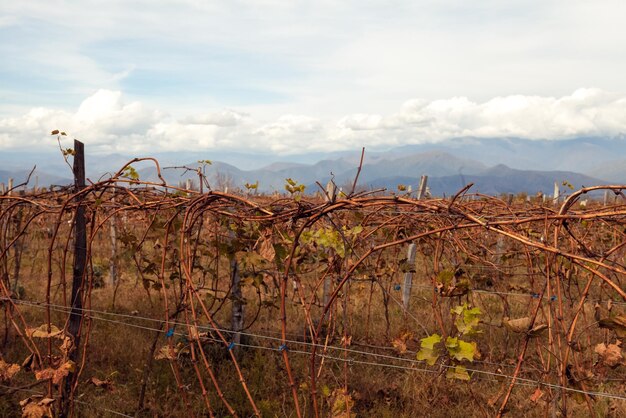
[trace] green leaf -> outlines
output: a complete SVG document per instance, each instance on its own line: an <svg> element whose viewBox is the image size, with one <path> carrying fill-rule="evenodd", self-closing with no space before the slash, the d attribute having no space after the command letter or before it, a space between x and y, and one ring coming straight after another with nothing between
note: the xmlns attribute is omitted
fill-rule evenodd
<svg viewBox="0 0 626 418"><path fill-rule="evenodd" d="M481 332L474 328L479 325L481 312L479 308L475 307L470 309L468 305L465 303L451 309L451 313L458 315L455 320L455 324L459 332L460 332L464 335L471 335L476 334Z"/></svg>
<svg viewBox="0 0 626 418"><path fill-rule="evenodd" d="M470 376L467 371L465 367L461 365L458 365L453 368L449 368L446 373L446 378L451 379L456 379L468 381L470 380Z"/></svg>
<svg viewBox="0 0 626 418"><path fill-rule="evenodd" d="M438 350L434 347L441 342L442 337L437 334L432 334L431 336L421 339L421 347L420 351L416 355L417 360L425 361L430 365L434 365L439 357Z"/></svg>
<svg viewBox="0 0 626 418"><path fill-rule="evenodd" d="M445 344L450 356L459 361L466 359L473 362L475 356L477 352L477 346L475 342L468 342L461 340L457 338L448 337Z"/></svg>

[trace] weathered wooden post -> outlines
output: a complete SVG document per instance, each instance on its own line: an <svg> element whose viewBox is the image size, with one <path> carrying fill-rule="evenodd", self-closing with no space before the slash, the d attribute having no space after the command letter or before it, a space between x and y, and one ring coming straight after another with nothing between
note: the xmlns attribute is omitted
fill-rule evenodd
<svg viewBox="0 0 626 418"><path fill-rule="evenodd" d="M117 230L117 214L113 214L110 219L110 229L111 251L111 259L109 271L109 282L108 284L112 287L114 287L118 279L118 273L117 269L118 265ZM115 204L116 198L116 189L114 188L111 200L113 204ZM115 210L115 206L113 209Z"/></svg>
<svg viewBox="0 0 626 418"><path fill-rule="evenodd" d="M0 194L4 194L6 192L5 185L4 183L0 183Z"/></svg>
<svg viewBox="0 0 626 418"><path fill-rule="evenodd" d="M87 247L85 208L80 202L83 198L79 198L79 204L76 210L74 221L74 256L71 301L71 309L67 329L73 341L73 349L69 354L69 359L75 363L78 357L80 342L80 335L79 331L83 317L82 300L82 289L84 288ZM76 192L85 189L84 143L74 139L74 154L73 168ZM65 418L70 410L70 399L72 395L72 388L76 380L77 376L73 371L66 377L63 389L60 415Z"/></svg>
<svg viewBox="0 0 626 418"><path fill-rule="evenodd" d="M331 286L332 284L332 278L330 274L327 274L324 280L323 289L323 299L322 297L323 307L324 307L328 304L330 296L332 292Z"/></svg>
<svg viewBox="0 0 626 418"><path fill-rule="evenodd" d="M553 201L553 203L554 205L558 205L559 201L559 196L560 192L558 183L556 181L554 184Z"/></svg>
<svg viewBox="0 0 626 418"><path fill-rule="evenodd" d="M416 197L418 201L425 197L426 193L428 176L426 175L422 175L420 181Z"/></svg>
<svg viewBox="0 0 626 418"><path fill-rule="evenodd" d="M334 203L336 200L337 192L337 188L335 184L332 179L327 183L326 188L326 195L324 199L327 202Z"/></svg>
<svg viewBox="0 0 626 418"><path fill-rule="evenodd" d="M233 249L230 260L231 274L231 297L232 301L231 322L231 330L232 332L231 345L229 349L236 353L239 351L238 346L241 341L241 331L243 330L244 320L244 310L245 300L244 302L241 286L241 280L239 272L239 268L234 249ZM236 239L235 233L231 231L230 236L231 244L231 248L234 248L234 242Z"/></svg>
<svg viewBox="0 0 626 418"><path fill-rule="evenodd" d="M403 306L405 311L408 311L411 291L412 285L413 272L407 271L404 275L404 279L402 296L402 300ZM417 247L415 243L411 243L408 247L407 252L407 264L411 269L414 268L416 255L416 251Z"/></svg>
<svg viewBox="0 0 626 418"><path fill-rule="evenodd" d="M7 193L10 197L12 195L13 183L13 178L9 178L8 181L8 188Z"/></svg>
<svg viewBox="0 0 626 418"><path fill-rule="evenodd" d="M608 205L609 197L609 190L605 190L604 195L603 202L603 206L607 206Z"/></svg>

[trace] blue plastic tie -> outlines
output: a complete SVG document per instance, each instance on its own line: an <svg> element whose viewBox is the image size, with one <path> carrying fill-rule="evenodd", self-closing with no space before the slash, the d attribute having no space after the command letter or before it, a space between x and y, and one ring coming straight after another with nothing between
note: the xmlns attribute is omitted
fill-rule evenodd
<svg viewBox="0 0 626 418"><path fill-rule="evenodd" d="M235 342L230 342L229 346L228 344L228 349L229 351L233 349L235 346Z"/></svg>
<svg viewBox="0 0 626 418"><path fill-rule="evenodd" d="M537 298L537 300L540 296L538 293L532 293L531 296L533 298Z"/></svg>
<svg viewBox="0 0 626 418"><path fill-rule="evenodd" d="M550 297L550 301L556 301L557 299L558 298L554 295Z"/></svg>
<svg viewBox="0 0 626 418"><path fill-rule="evenodd" d="M279 351L287 351L288 349L286 344L281 344L279 347Z"/></svg>
<svg viewBox="0 0 626 418"><path fill-rule="evenodd" d="M400 284L396 284L395 286L394 284L394 290L398 291L401 290L401 286Z"/></svg>
<svg viewBox="0 0 626 418"><path fill-rule="evenodd" d="M174 334L174 328L171 328L167 331L166 336L168 338L169 338L173 336Z"/></svg>

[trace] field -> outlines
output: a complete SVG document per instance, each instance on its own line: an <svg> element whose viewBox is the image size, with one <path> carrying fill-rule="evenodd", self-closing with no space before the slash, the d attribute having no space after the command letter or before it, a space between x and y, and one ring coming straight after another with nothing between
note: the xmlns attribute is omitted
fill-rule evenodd
<svg viewBox="0 0 626 418"><path fill-rule="evenodd" d="M4 416L169 417L214 416L313 417L626 416L626 365L621 341L626 335L626 207L620 185L576 190L558 202L540 198L473 196L469 187L452 197L417 200L405 194L373 191L305 195L297 181L287 181L284 195L259 196L252 185L240 192L196 191L141 181L129 165L107 179L82 187L0 195L0 268L3 335L0 368L0 415ZM586 199L588 192L609 190L613 197L608 204Z"/></svg>

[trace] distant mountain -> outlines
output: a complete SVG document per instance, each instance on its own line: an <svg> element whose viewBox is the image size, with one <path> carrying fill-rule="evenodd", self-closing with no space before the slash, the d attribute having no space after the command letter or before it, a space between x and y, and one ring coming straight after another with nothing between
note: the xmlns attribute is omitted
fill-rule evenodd
<svg viewBox="0 0 626 418"><path fill-rule="evenodd" d="M470 183L475 183L470 190L471 193L479 193L491 195L499 195L505 193L514 193L525 192L531 194L542 192L546 194L552 194L555 182L560 184L565 181L572 185L576 189L589 185L606 184L604 181L577 173L564 171L540 171L512 169L504 165L499 165L487 169L478 174L435 177L428 177L428 184L432 194L437 196L454 194ZM412 185L414 192L419 183L420 177L394 176L385 178L380 178L366 184L371 188L386 188L391 191L396 191L398 184Z"/></svg>
<svg viewBox="0 0 626 418"><path fill-rule="evenodd" d="M36 186L39 187L48 187L51 185L65 185L72 184L73 180L67 177L63 177L41 171L37 169L32 173L29 183L24 187L31 189ZM31 169L26 170L24 169L17 169L12 171L4 170L0 170L0 183L4 183L6 187L8 187L9 179L13 179L13 188L20 184L26 182L31 171Z"/></svg>
<svg viewBox="0 0 626 418"><path fill-rule="evenodd" d="M471 181L475 183L473 190L489 194L544 191L551 193L554 181L567 181L575 186L612 183L626 184L626 160L618 160L619 156L626 155L626 137L612 138L578 138L556 141L509 138L477 138L465 137L430 143L407 145L387 150L367 151L359 178L360 187L386 187L394 191L398 183L417 186L421 175L428 174L430 187L434 194L453 193ZM245 183L259 182L259 192L283 191L286 177L307 185L309 192L317 189L316 181L324 185L332 177L338 186L351 187L356 174L361 154L360 150L291 155L276 163L274 154L262 153L223 152L214 150L159 153L149 155L158 159L166 180L172 184L184 183L188 177L197 183L197 174L193 171L170 168L185 166L192 168L198 167L198 160L210 159L213 164L204 166L207 178L212 188L244 188ZM2 152L0 156L0 182L6 182L7 178L23 176L27 168L37 164L40 185L61 182L70 183L71 171L58 152L36 153ZM93 155L86 153L87 178L95 181L118 170L133 157L124 154ZM155 165L148 161L134 164L142 179L157 180Z"/></svg>

